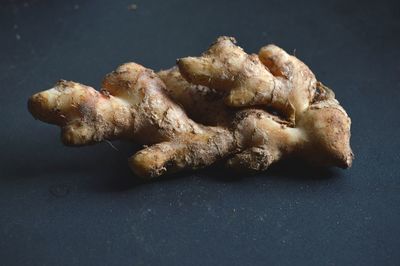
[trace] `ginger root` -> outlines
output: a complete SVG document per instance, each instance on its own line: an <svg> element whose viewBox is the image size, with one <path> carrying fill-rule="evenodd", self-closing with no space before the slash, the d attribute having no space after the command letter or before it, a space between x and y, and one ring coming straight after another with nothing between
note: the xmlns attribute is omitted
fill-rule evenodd
<svg viewBox="0 0 400 266"><path fill-rule="evenodd" d="M227 166L238 169L263 170L276 161L289 156L298 156L317 165L347 168L351 165L353 156L350 146L350 119L335 97L332 91L319 82L305 64L273 44L260 49L259 55L248 55L238 46L233 38L221 37L200 57L190 57L179 59L176 67L156 73L136 63L124 64L105 77L100 92L79 83L61 80L53 88L33 95L28 102L28 108L35 118L61 127L61 136L64 144L74 146L91 144L105 140L126 139L148 145L128 159L134 174L144 178L153 178L168 173L205 167L219 160L227 159Z"/></svg>

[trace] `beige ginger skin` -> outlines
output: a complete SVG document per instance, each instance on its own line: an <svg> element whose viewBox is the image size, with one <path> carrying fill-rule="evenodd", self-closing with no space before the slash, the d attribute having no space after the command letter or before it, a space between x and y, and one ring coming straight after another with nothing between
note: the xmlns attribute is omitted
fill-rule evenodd
<svg viewBox="0 0 400 266"><path fill-rule="evenodd" d="M205 167L225 158L227 166L238 169L262 171L275 162L289 156L298 156L318 166L335 166L345 168L351 166L353 156L350 146L350 119L331 91L316 80L314 75L303 62L274 45L263 46L258 55L247 55L230 37L221 37L201 56L178 59L178 67L156 73L136 63L128 63L119 67L104 78L101 91L78 83L61 80L53 88L33 95L28 102L28 108L35 118L61 127L61 137L64 145L75 146L87 145L106 140L125 139L148 145L128 159L130 166L136 175L145 178L154 178L168 173Z"/></svg>

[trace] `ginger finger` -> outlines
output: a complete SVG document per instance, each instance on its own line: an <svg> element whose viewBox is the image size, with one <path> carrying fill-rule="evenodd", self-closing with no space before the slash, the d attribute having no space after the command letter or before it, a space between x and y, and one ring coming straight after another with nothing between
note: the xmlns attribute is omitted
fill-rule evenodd
<svg viewBox="0 0 400 266"><path fill-rule="evenodd" d="M328 99L320 102L314 103L303 113L298 125L308 137L309 141L301 150L303 156L316 165L332 165L343 168L351 167L354 156L350 146L350 140L351 134L350 130L351 124L351 120L344 109L341 107L336 99Z"/></svg>
<svg viewBox="0 0 400 266"><path fill-rule="evenodd" d="M228 161L228 166L236 169L265 170L270 164L290 156L301 158L315 165L324 166L335 166L343 168L350 168L354 156L350 147L350 128L351 122L345 111L338 104L337 100L329 100L314 105L303 114L301 119L295 127L290 127L276 121L273 116L263 110L251 109L237 112L233 127L238 153Z"/></svg>
<svg viewBox="0 0 400 266"><path fill-rule="evenodd" d="M221 128L209 128L209 130L203 134L189 134L185 136L179 137L169 142L159 143L139 151L129 159L132 170L139 176L151 178L164 174L169 173L169 174L185 170L193 170L208 166L232 153L236 148L232 132Z"/></svg>
<svg viewBox="0 0 400 266"><path fill-rule="evenodd" d="M62 128L62 140L65 145L77 146L91 144L106 139L112 139L121 137L132 128L133 122L129 104L122 100L102 92L99 92L90 87L77 83L69 81L61 80L53 88L34 95L28 100L28 107L33 116L38 119L48 123L57 125Z"/></svg>
<svg viewBox="0 0 400 266"><path fill-rule="evenodd" d="M200 57L188 57L177 60L180 72L188 82L205 86L218 90L226 92L225 103L230 106L237 107L260 105L266 105L277 109L283 113L288 118L293 119L294 111L287 99L290 91L290 87L286 80L275 78L261 62L257 55L248 55L239 47L235 45L235 39L227 37L221 37Z"/></svg>
<svg viewBox="0 0 400 266"><path fill-rule="evenodd" d="M165 94L163 83L152 71L132 62L121 66L115 71L109 74L103 82L104 89L99 92L87 86L78 83L62 81L57 84L55 88L33 95L29 100L28 104L31 112L35 117L46 122L58 125L63 127L70 126L74 129L81 127L87 128L88 136L82 136L82 129L77 138L62 138L72 140L66 145L82 145L109 139L121 138L128 139L134 139L144 143L164 141L168 140L178 133L190 132L201 130L193 121L189 120L181 108L170 100ZM114 86L113 80L118 80L120 86ZM75 130L70 130L66 132L75 132ZM145 134L139 132L147 132Z"/></svg>
<svg viewBox="0 0 400 266"><path fill-rule="evenodd" d="M259 57L262 63L267 66L270 71L278 78L282 78L288 81L291 88L290 92L287 96L288 100L296 111L296 114L300 114L305 110L306 110L312 101L316 92L317 81L314 75L308 67L301 61L294 56L288 54L282 49L274 45L268 45L261 48L259 52Z"/></svg>
<svg viewBox="0 0 400 266"><path fill-rule="evenodd" d="M311 70L302 62L294 56L289 55L282 49L274 45L268 45L260 49L259 55L260 59L270 70L274 75L283 77L291 82L293 88L288 96L288 100L294 107L296 111L297 128L302 128L313 141L313 146L312 151L307 151L307 146L303 150L304 154L312 161L316 162L327 161L328 159L323 157L329 154L330 163L344 168L350 167L354 156L349 146L351 121L344 109L339 104L335 97L334 93L320 82L317 82L315 77Z"/></svg>

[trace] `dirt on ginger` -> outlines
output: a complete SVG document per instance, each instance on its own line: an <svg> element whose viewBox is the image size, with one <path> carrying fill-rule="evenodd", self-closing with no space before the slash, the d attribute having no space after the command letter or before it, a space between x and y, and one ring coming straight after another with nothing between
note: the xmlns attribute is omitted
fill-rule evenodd
<svg viewBox="0 0 400 266"><path fill-rule="evenodd" d="M228 167L241 170L264 171L273 163L285 158L295 156L319 166L351 167L353 156L350 146L350 119L335 97L334 93L320 82L303 62L273 44L261 48L258 55L245 53L232 37L220 37L201 57L188 57L177 60L177 67L155 73L151 70L135 63L125 63L106 76L99 91L76 82L61 80L53 88L30 96L28 107L33 116L42 121L60 126L63 144L71 146L80 146L108 140L127 139L147 146L129 158L129 164L135 174L144 178L152 178L179 171L202 168L224 159Z"/></svg>

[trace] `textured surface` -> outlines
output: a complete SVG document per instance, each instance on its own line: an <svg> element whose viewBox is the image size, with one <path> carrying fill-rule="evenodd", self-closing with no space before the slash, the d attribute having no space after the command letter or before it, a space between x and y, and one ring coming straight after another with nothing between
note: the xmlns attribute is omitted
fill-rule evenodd
<svg viewBox="0 0 400 266"><path fill-rule="evenodd" d="M400 12L399 5L388 1L369 3L365 1L311 2L301 4L297 1L254 1L250 5L243 1L200 1L196 3L187 1L40 1L3 1L0 5L0 82L1 86L0 107L2 118L0 165L0 257L3 265L90 265L173 264L266 265L398 265L400 261L400 196L399 143L400 65ZM323 171L309 169L300 164L286 164L278 166L266 173L250 177L235 178L218 168L150 184L136 185L125 160L138 148L128 143L113 143L119 152L106 143L78 149L63 147L57 136L58 128L34 121L26 109L27 98L35 92L49 87L60 78L75 80L98 88L100 78L121 63L132 60L154 69L170 67L178 57L200 54L218 35L234 35L245 50L256 52L263 44L276 43L296 55L313 69L317 77L336 92L336 96L352 118L352 147L356 156L353 167L346 171L335 169ZM128 10L128 5L137 3L137 10Z"/></svg>

